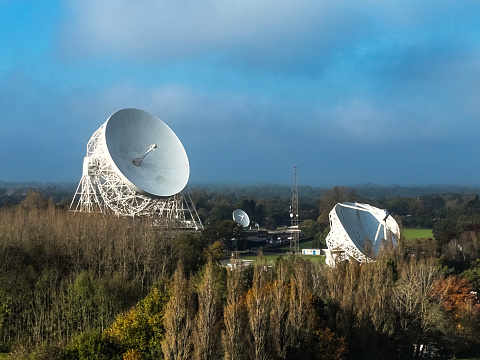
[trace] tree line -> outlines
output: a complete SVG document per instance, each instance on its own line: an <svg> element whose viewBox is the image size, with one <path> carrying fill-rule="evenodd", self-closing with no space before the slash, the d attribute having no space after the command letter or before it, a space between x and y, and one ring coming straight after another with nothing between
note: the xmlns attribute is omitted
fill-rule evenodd
<svg viewBox="0 0 480 360"><path fill-rule="evenodd" d="M447 243L439 244L436 239L426 239L416 242L402 242L398 248L384 252L372 263L341 262L334 268L293 256L277 258L274 265L267 263L261 254L253 266L240 269L234 256L228 269L217 264L235 237L242 237L242 230L231 221L220 220L201 233L174 233L152 227L148 219L119 218L94 214L70 213L36 192L30 192L20 205L0 209L0 352L9 352L9 359L287 359L310 358L314 359L445 358L466 355L476 350L479 345L480 303L478 297L478 285L460 268L449 266L444 251L451 241L470 246L468 258L463 250L451 255L470 264L467 270L475 271L479 256L479 232L467 227L465 232L456 233Z"/></svg>

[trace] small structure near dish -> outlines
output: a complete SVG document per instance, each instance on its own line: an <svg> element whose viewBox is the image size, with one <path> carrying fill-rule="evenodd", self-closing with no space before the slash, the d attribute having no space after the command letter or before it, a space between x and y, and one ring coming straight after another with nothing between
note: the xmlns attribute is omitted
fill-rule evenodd
<svg viewBox="0 0 480 360"><path fill-rule="evenodd" d="M330 231L326 239L328 249L326 253L326 264L333 267L338 262L352 258L360 262L366 262L373 261L383 246L391 246L395 247L400 237L400 232L399 227L394 218L386 211L367 204L346 202L336 204L329 214L330 224Z"/></svg>
<svg viewBox="0 0 480 360"><path fill-rule="evenodd" d="M198 229L203 227L189 196L184 196L181 192L187 184L190 171L188 157L182 144L173 131L161 120L145 111L134 109L123 109L114 113L92 136L87 145L87 154L84 159L82 177L72 202L70 209L75 211L94 212L92 211L111 212L119 216L153 216L157 223L169 226L193 228ZM189 220L185 216L186 212L190 215Z"/></svg>
<svg viewBox="0 0 480 360"><path fill-rule="evenodd" d="M322 250L320 249L302 249L302 255L323 255Z"/></svg>

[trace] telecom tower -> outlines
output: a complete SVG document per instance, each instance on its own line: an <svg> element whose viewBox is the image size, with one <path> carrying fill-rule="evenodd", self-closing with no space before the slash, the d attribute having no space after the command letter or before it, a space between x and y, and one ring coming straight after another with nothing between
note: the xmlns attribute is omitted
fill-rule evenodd
<svg viewBox="0 0 480 360"><path fill-rule="evenodd" d="M291 233L290 240L290 251L293 255L299 253L299 234L300 232L298 224L299 219L298 218L298 193L297 172L298 168L297 165L294 165L294 176L292 192L292 203L290 209L291 225L289 229L290 235Z"/></svg>

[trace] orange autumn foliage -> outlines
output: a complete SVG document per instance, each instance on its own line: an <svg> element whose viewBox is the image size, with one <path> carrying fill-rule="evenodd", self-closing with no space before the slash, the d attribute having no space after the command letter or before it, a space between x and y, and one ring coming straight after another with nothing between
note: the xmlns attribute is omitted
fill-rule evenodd
<svg viewBox="0 0 480 360"><path fill-rule="evenodd" d="M466 279L455 276L451 276L445 279L438 280L433 284L432 297L438 300L443 310L447 312L450 315L456 318L466 311L470 312L473 315L480 316L480 300L479 295L475 292L471 283Z"/></svg>
<svg viewBox="0 0 480 360"><path fill-rule="evenodd" d="M455 346L459 349L463 347L476 342L478 332L480 329L480 299L470 282L466 279L452 276L445 279L439 280L434 283L431 294L432 298L438 301L441 307L445 312L449 320L450 330L446 330L451 334L450 340L456 344Z"/></svg>

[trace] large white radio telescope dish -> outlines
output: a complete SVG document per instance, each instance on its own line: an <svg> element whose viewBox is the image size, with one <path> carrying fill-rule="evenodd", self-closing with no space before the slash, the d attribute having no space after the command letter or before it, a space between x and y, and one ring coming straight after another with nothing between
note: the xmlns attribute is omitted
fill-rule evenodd
<svg viewBox="0 0 480 360"><path fill-rule="evenodd" d="M334 266L336 261L346 259L349 257L353 258L360 262L372 261L378 254L383 245L389 244L395 247L400 237L400 232L399 227L394 218L389 215L387 211L372 206L368 204L346 202L336 204L329 214L330 222L330 231L326 239L328 248L326 261L328 265Z"/></svg>
<svg viewBox="0 0 480 360"><path fill-rule="evenodd" d="M249 226L250 222L249 218L245 211L244 211L240 209L235 209L233 212L233 220L237 223L241 225L245 228Z"/></svg>
<svg viewBox="0 0 480 360"><path fill-rule="evenodd" d="M125 182L140 194L157 197L169 197L178 193L186 186L189 176L189 162L183 146L177 136L166 124L156 117L144 111L136 109L123 109L115 113L106 121L104 133L106 149L105 153L114 169Z"/></svg>
<svg viewBox="0 0 480 360"><path fill-rule="evenodd" d="M93 134L87 145L87 155L84 159L82 178L71 205L72 210L90 212L97 209L103 212L109 208L117 215L134 216L151 215L185 223L183 204L187 204L188 211L194 204L181 193L188 181L190 169L187 155L181 142L172 130L160 119L144 111L136 109L124 109L116 112ZM201 222L197 221L191 227L202 228Z"/></svg>

